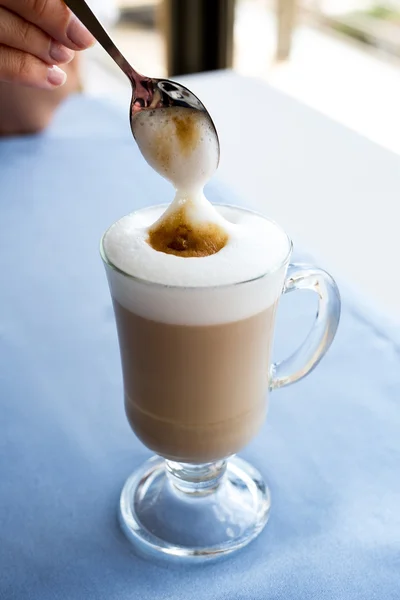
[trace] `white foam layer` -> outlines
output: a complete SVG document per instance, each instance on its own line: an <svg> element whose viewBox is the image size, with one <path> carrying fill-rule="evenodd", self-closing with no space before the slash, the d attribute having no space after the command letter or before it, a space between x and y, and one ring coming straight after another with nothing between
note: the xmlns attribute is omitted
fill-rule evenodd
<svg viewBox="0 0 400 600"><path fill-rule="evenodd" d="M158 173L173 183L176 189L185 190L202 189L215 172L218 164L219 156L219 150L217 137L208 117L201 111L178 107L143 111L134 116L133 128L134 136L145 159Z"/></svg>
<svg viewBox="0 0 400 600"><path fill-rule="evenodd" d="M109 267L107 271L112 294L116 300L126 308L145 318L175 324L198 325L225 323L247 318L271 306L281 296L290 246L286 234L275 224L259 215L239 208L219 206L215 207L229 234L229 241L219 252L210 256L198 258L185 258L156 251L147 242L148 229L163 214L164 206L142 210L122 218L109 229L103 240L103 249L108 261L126 274L120 273ZM204 211L198 211L196 202L196 218L211 218L207 201L203 199Z"/></svg>
<svg viewBox="0 0 400 600"><path fill-rule="evenodd" d="M157 251L151 247L147 241L149 228L164 214L165 207L159 206L139 211L124 217L111 226L104 237L104 249L109 261L127 274L155 283L172 286L191 287L228 285L255 278L274 269L282 263L289 251L289 244L286 234L274 223L252 212L230 207L214 207L203 197L202 201L198 200L194 203L190 219L193 225L203 222L218 222L228 231L229 239L225 246L217 253L204 257L182 257ZM176 203L182 201L179 196L167 209L166 214L173 213L176 209Z"/></svg>

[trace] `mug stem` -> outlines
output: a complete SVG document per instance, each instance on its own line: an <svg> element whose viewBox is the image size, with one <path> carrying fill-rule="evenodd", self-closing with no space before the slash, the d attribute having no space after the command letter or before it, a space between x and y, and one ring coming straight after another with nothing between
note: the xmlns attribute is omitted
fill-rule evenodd
<svg viewBox="0 0 400 600"><path fill-rule="evenodd" d="M181 463L168 460L165 460L166 471L169 480L176 489L188 495L203 496L207 495L216 491L220 484L226 471L227 464L227 460L223 459L212 463L197 464Z"/></svg>

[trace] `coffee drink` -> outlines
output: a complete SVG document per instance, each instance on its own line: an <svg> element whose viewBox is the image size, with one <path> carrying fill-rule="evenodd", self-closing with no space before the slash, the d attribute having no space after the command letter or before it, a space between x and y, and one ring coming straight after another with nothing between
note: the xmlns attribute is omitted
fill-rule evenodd
<svg viewBox="0 0 400 600"><path fill-rule="evenodd" d="M228 241L219 251L208 256L189 258L154 249L149 242L149 232L155 224L166 222L162 206L136 212L118 221L105 236L103 246L109 265L107 270L115 311L122 362L126 413L133 430L145 445L160 455L177 462L198 463L210 462L236 453L256 434L264 420L267 405L268 375L276 305L282 289L286 267L285 259L289 249L286 236L276 225L260 216L237 208L217 207L217 218L227 223ZM129 232L130 242L125 245L125 232ZM268 279L261 276L270 271Z"/></svg>
<svg viewBox="0 0 400 600"><path fill-rule="evenodd" d="M145 445L166 458L179 462L204 463L227 457L241 449L256 433L264 419L268 386L268 372L276 303L282 290L289 248L287 237L275 224L253 213L230 207L213 207L203 195L203 187L218 165L218 142L208 119L202 111L173 107L139 112L134 122L134 134L144 157L157 172L172 182L177 191L174 201L166 208L158 207L142 210L121 219L106 232L103 242L103 250L116 317L122 362L126 412L132 428Z"/></svg>

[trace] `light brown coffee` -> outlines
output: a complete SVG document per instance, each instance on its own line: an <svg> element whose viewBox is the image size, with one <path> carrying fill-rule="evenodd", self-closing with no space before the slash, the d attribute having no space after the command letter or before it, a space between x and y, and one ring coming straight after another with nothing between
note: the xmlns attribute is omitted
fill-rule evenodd
<svg viewBox="0 0 400 600"><path fill-rule="evenodd" d="M202 257L209 256L216 253L224 247L228 240L228 234L218 225L214 223L204 223L194 226L187 213L188 209L191 205L190 201L184 204L177 210L160 221L149 230L148 242L154 249L158 251L183 257Z"/></svg>
<svg viewBox="0 0 400 600"><path fill-rule="evenodd" d="M230 323L212 326L193 326L171 325L142 318L127 310L114 299L114 304L122 362L126 412L132 428L141 441L149 448L170 460L194 463L212 462L238 452L257 432L264 420L266 409L266 395L268 387L268 369L276 305L250 318Z"/></svg>

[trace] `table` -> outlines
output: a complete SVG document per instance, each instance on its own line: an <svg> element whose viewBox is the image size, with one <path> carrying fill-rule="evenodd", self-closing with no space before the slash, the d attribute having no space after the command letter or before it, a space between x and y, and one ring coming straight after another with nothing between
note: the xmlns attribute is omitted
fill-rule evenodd
<svg viewBox="0 0 400 600"><path fill-rule="evenodd" d="M0 600L186 600L190 598L224 600L342 600L398 600L400 593L400 433L400 331L362 305L342 283L343 315L338 337L326 358L309 378L272 396L269 418L260 434L242 453L267 477L271 487L273 506L269 525L255 542L226 561L199 567L155 565L136 557L117 525L116 508L121 487L128 474L150 454L130 432L123 413L121 377L112 308L98 250L99 236L110 223L133 208L171 197L169 186L150 172L133 143L123 114L90 99L76 97L65 104L51 129L41 137L0 141L1 220L0 253L2 280L0 323L0 389L2 408L0 427ZM307 294L293 294L282 300L278 324L276 354L281 357L304 336L315 308ZM232 201L233 194L216 182L207 190L210 199Z"/></svg>

